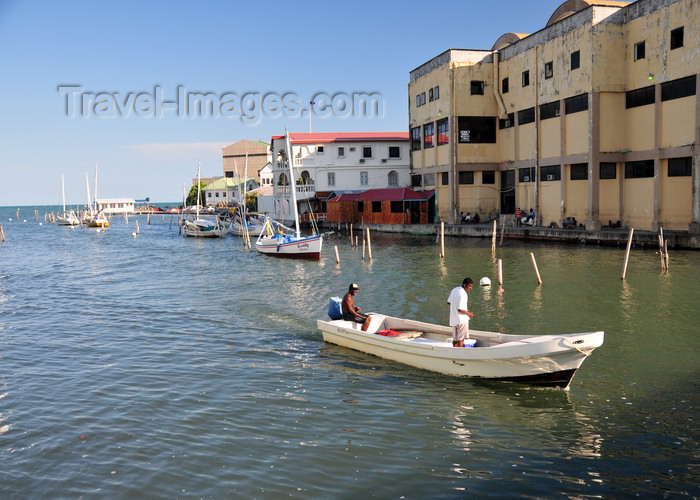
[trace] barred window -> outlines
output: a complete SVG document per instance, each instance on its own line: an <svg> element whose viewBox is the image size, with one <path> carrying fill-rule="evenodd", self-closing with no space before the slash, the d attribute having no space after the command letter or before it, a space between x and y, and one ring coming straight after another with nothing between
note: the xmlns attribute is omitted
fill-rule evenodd
<svg viewBox="0 0 700 500"><path fill-rule="evenodd" d="M588 110L588 93L578 95L565 99L565 108L566 114L570 114L578 112Z"/></svg>

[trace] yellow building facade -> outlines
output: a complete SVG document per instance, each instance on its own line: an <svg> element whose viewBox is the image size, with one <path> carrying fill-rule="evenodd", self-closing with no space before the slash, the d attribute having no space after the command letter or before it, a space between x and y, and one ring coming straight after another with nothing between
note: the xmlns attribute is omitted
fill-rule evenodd
<svg viewBox="0 0 700 500"><path fill-rule="evenodd" d="M665 228L700 233L700 180L698 162L700 91L697 75L700 64L700 3L696 0L641 0L634 2L567 0L554 12L542 30L530 35L511 33L501 36L490 50L450 49L412 71L408 87L413 186L436 190L437 217L454 224L462 212L479 213L483 221L488 216L513 214L517 208L536 211L538 225L561 224L566 217L574 217L588 229L599 229L611 222L646 230Z"/></svg>

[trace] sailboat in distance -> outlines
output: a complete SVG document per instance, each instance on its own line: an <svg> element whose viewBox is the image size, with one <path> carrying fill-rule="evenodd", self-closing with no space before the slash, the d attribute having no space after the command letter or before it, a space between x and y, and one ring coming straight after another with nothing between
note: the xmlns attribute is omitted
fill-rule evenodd
<svg viewBox="0 0 700 500"><path fill-rule="evenodd" d="M64 176L63 172L61 176L62 184L62 212L56 216L56 223L59 225L76 226L80 224L80 221L74 210L66 210L65 199L65 189Z"/></svg>
<svg viewBox="0 0 700 500"><path fill-rule="evenodd" d="M278 223L269 218L266 218L263 229L256 242L256 249L263 254L280 257L301 259L320 260L323 238L320 233L305 237L301 236L300 231L299 217L296 196L296 185L294 180L292 148L289 133L285 132L287 164L290 178L289 187L292 198L292 203L295 225L295 230L294 234L285 233Z"/></svg>

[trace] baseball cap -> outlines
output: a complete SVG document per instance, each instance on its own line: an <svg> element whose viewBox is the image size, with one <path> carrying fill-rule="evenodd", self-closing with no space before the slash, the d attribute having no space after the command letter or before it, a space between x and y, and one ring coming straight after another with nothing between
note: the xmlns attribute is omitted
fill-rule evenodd
<svg viewBox="0 0 700 500"><path fill-rule="evenodd" d="M352 283L350 286L351 289L358 289L359 291L359 286L355 283Z"/></svg>

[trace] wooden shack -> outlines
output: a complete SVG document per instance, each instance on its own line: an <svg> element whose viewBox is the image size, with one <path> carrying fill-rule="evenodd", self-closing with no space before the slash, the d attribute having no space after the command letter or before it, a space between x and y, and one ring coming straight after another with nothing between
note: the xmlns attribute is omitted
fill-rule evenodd
<svg viewBox="0 0 700 500"><path fill-rule="evenodd" d="M432 221L434 210L434 190L417 191L407 188L385 188L381 189L371 189L358 194L344 193L327 201L327 222L355 223L360 222L380 224L426 224Z"/></svg>

